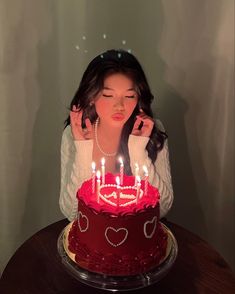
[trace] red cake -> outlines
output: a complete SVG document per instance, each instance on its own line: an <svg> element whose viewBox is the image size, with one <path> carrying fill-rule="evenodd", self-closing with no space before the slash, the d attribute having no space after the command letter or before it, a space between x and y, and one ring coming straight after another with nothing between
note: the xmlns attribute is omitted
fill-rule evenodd
<svg viewBox="0 0 235 294"><path fill-rule="evenodd" d="M92 179L85 181L77 192L78 204L78 214L77 219L73 222L66 238L68 242L66 246L70 256L79 266L92 272L118 276L127 275L133 275L146 272L157 266L166 255L167 241L167 235L159 221L159 194L157 189L144 181L140 181L139 186L139 191L135 183L135 177L131 176L124 176L122 187L117 186L115 176L111 174L106 174L105 179L105 184L100 186L99 193L92 193Z"/></svg>

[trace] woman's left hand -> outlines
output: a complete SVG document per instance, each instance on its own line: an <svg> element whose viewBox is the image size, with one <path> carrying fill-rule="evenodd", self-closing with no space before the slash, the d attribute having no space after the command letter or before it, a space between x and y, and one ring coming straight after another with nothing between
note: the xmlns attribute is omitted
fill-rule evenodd
<svg viewBox="0 0 235 294"><path fill-rule="evenodd" d="M151 137L150 136L154 125L154 121L153 118L152 118L147 115L141 110L140 112L141 113L136 116L136 120L133 127L131 134L137 136ZM142 126L139 130L139 128L142 123Z"/></svg>

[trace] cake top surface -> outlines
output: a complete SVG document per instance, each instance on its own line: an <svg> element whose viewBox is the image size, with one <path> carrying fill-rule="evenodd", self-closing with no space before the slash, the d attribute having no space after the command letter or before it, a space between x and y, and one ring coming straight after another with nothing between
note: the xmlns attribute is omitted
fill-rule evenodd
<svg viewBox="0 0 235 294"><path fill-rule="evenodd" d="M123 185L118 186L116 182L116 175L109 173L105 174L105 184L101 183L99 189L97 188L97 184L95 180L90 179L84 182L78 191L77 196L78 199L81 200L89 207L100 213L101 212L105 212L110 213L114 215L126 215L135 213L139 212L148 208L155 207L159 202L160 197L157 189L144 180L141 180L137 185L134 176L123 175Z"/></svg>

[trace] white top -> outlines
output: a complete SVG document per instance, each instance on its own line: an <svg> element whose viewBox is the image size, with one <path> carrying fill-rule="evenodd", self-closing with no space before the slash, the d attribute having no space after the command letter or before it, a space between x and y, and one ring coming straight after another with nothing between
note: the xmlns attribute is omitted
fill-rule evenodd
<svg viewBox="0 0 235 294"><path fill-rule="evenodd" d="M62 212L65 216L67 218L71 221L76 218L78 205L76 195L78 189L84 181L89 179L92 175L91 165L92 161L93 144L93 140L81 140L77 141L73 139L70 125L65 128L62 136L61 149L61 184L59 204ZM150 138L145 137L129 135L128 146L130 158L130 164L133 175L135 171L135 162L141 167L144 165L147 167L149 175L149 183L158 188L160 195L160 217L165 216L172 206L173 198L173 193L170 168L168 146L167 140L165 141L163 149L158 154L157 159L153 165L151 160L148 156L147 150L145 148ZM161 122L157 121L157 123L162 130ZM139 171L140 177L142 174L142 170L140 167Z"/></svg>

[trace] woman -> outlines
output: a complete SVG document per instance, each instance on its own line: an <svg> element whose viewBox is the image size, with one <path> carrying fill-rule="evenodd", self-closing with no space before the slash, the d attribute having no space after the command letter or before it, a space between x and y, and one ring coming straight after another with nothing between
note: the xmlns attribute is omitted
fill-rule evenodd
<svg viewBox="0 0 235 294"><path fill-rule="evenodd" d="M170 170L167 137L159 120L154 122L151 106L153 98L146 78L142 68L137 59L131 54L123 50L110 50L92 59L84 73L78 89L71 103L70 114L66 121L66 126L62 137L61 152L61 178L60 207L63 214L71 221L76 217L77 209L76 192L83 182L91 177L91 161L98 163L105 157L106 171L113 173L118 172L117 157L122 156L125 163L125 173L129 175L134 174L136 162L140 166L146 165L149 172L149 183L158 188L160 195L160 216L163 217L170 210L173 200L173 194ZM142 175L142 169L138 172Z"/></svg>

